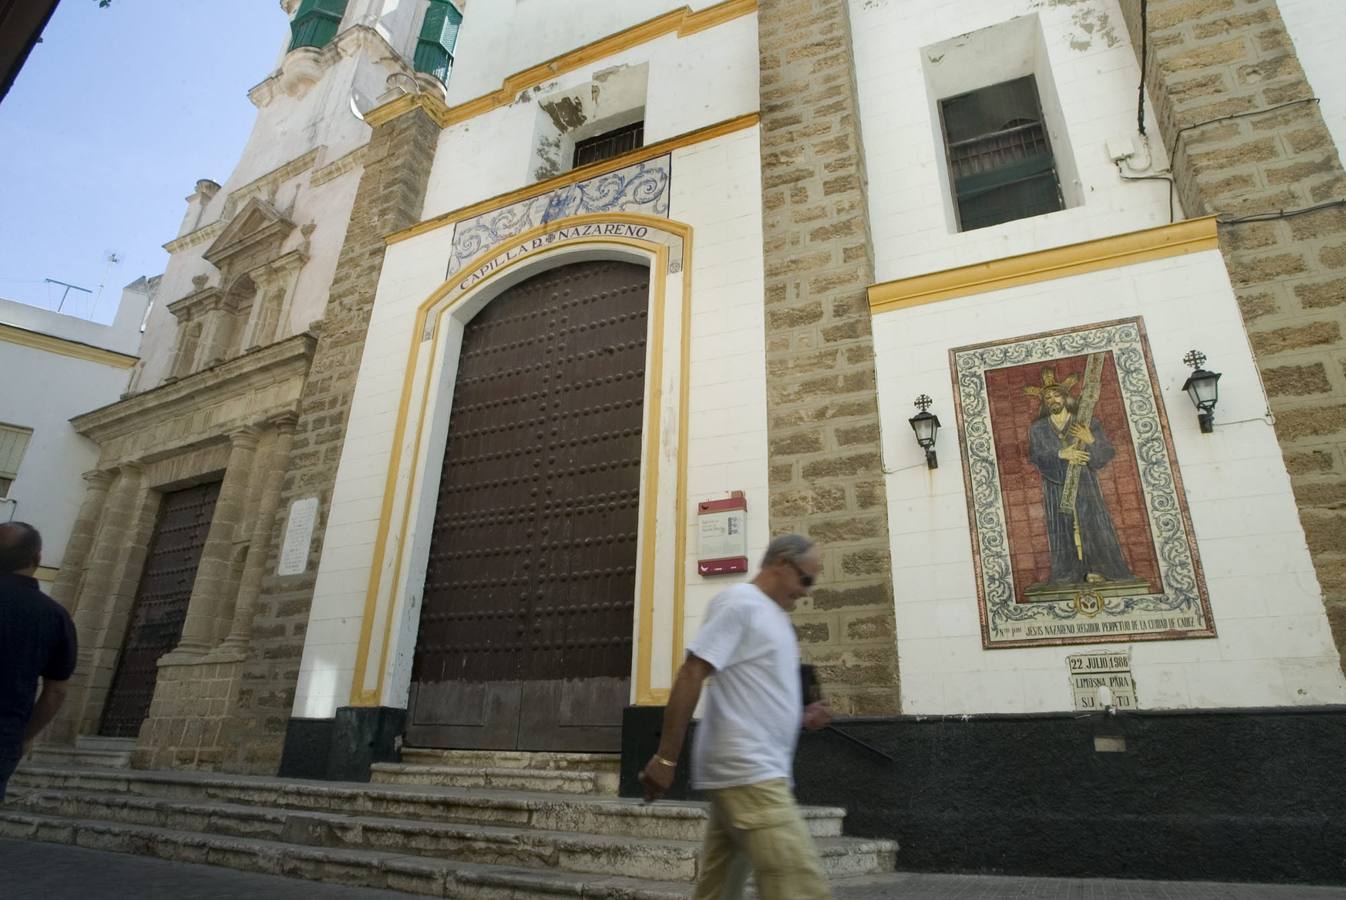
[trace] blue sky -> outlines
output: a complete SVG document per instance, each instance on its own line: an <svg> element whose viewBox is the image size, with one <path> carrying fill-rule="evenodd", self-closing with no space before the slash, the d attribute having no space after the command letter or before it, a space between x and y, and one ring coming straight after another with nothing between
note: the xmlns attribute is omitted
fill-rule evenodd
<svg viewBox="0 0 1346 900"><path fill-rule="evenodd" d="M39 43L0 106L0 297L54 309L64 289L42 282L49 277L91 289L93 295L70 291L62 312L110 322L122 287L142 275L160 274L168 259L161 246L176 236L188 197L200 177L223 183L241 153L256 115L246 91L270 74L288 36L287 19L277 0L115 0L109 8L99 8L96 0L61 0ZM114 251L121 262L109 265L106 257Z"/></svg>

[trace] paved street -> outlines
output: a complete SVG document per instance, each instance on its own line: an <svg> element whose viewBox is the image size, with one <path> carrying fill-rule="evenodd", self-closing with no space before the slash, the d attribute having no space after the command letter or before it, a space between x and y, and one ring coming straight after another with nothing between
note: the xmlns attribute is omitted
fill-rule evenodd
<svg viewBox="0 0 1346 900"><path fill-rule="evenodd" d="M278 900L302 897L306 900L408 900L411 894L344 887L242 872L219 867L184 864L38 842L0 840L0 895L9 900L160 900ZM1281 886L1145 881L1023 878L899 873L852 884L837 900L1114 900L1346 900L1346 887Z"/></svg>

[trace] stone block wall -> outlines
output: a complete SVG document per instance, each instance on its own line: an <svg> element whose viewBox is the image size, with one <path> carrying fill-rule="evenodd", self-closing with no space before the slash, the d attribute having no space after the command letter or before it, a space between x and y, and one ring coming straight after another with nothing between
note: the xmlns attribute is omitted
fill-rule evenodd
<svg viewBox="0 0 1346 900"><path fill-rule="evenodd" d="M1220 245L1263 378L1338 649L1346 652L1346 336L1346 174L1274 0L1150 0L1148 7L1148 52L1144 78L1162 129L1157 138L1170 147L1175 182L1188 216L1216 214L1220 217ZM1137 53L1141 48L1141 1L1121 0ZM1193 330L1193 345L1200 346L1200 329Z"/></svg>
<svg viewBox="0 0 1346 900"><path fill-rule="evenodd" d="M770 472L770 527L773 534L796 531L813 537L825 550L822 584L793 615L805 658L817 665L820 679L838 714L879 715L898 712L899 697L887 520L867 288L873 281L873 257L865 195L866 184L847 3L830 0L761 0L758 10Z"/></svg>
<svg viewBox="0 0 1346 900"><path fill-rule="evenodd" d="M288 509L294 500L317 496L320 504L305 574L280 578L271 573L262 583L248 657L242 665L236 709L228 724L222 748L225 766L229 771L276 773L294 698L316 572L336 472L367 327L384 256L386 235L419 222L439 128L424 110L414 106L409 111L374 128L319 334L319 340L304 391L266 570L275 573Z"/></svg>
<svg viewBox="0 0 1346 900"><path fill-rule="evenodd" d="M212 662L200 664L160 665L154 698L132 758L132 767L142 769L168 768L213 770L219 768L224 759L222 738L229 726L227 714L236 707L239 689L239 660L235 662Z"/></svg>

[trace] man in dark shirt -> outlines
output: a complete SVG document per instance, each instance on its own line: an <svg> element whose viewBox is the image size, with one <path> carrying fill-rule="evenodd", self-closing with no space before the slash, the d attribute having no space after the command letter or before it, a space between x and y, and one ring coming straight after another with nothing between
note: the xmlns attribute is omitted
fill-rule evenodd
<svg viewBox="0 0 1346 900"><path fill-rule="evenodd" d="M67 695L67 683L75 668L77 647L74 627L68 612L40 591L34 575L40 563L41 537L35 528L23 522L0 524L0 802L4 797L6 785L20 759L28 752L35 737L53 719ZM43 681L40 696L37 689L39 677Z"/></svg>

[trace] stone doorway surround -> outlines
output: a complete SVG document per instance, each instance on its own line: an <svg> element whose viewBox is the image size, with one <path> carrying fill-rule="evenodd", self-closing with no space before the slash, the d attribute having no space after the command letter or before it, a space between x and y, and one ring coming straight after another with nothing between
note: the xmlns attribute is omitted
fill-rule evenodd
<svg viewBox="0 0 1346 900"><path fill-rule="evenodd" d="M52 730L50 741L70 745L77 736L95 734L125 634L162 492L224 478L198 569L179 647L160 658L158 681L146 724L141 729L134 761L137 766L213 766L221 755L216 743L223 722L238 693L238 666L246 657L253 614L294 431L295 411L316 343L313 335L301 334L73 419L75 430L100 446L99 468L85 476L88 486L53 596L72 612L80 638L80 657L70 698Z"/></svg>

